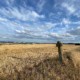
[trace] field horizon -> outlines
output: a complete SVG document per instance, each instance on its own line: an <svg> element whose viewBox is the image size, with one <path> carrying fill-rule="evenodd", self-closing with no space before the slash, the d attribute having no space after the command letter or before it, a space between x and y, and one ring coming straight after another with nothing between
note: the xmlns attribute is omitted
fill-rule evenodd
<svg viewBox="0 0 80 80"><path fill-rule="evenodd" d="M75 45L63 44L62 48L63 58L63 62L62 66L59 62L58 57L58 50L55 44L3 44L1 45L0 46L0 80L36 80L34 79L41 80L54 80L52 79L59 80L79 80L80 72L80 47L79 45Z"/></svg>

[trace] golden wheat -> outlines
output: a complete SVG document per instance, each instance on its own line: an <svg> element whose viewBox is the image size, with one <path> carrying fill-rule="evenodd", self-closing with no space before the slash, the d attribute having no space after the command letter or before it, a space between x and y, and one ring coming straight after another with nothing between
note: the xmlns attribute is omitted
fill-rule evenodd
<svg viewBox="0 0 80 80"><path fill-rule="evenodd" d="M47 62L47 65L46 62L43 60L47 59L46 60L50 58L54 58L58 55L57 46L56 48L55 44L13 44L11 45L8 44L4 45L0 45L0 76L2 77L1 79L6 77L10 75L14 76L14 80L17 80L17 76L19 78L20 75L18 74L22 73L23 73L24 70L28 72L29 73L28 71L31 71L28 69L32 69L31 74L34 74L30 76L33 76L27 79L27 77L25 80L35 80L36 76L37 76L41 77L38 75L37 75L38 73L39 72L35 73L36 71L35 67L33 66L35 65L39 65L39 63L41 63L43 67L45 69L41 70L46 74L49 76L49 75L52 76L58 80L60 80L60 77L55 73L53 68L51 68L52 71L47 74L48 73L45 73L48 70L46 69L51 67L49 66L51 62L51 66L53 64L52 61L53 60L54 60L53 63L54 61L54 66L57 66L57 61L55 65L55 59L50 60L50 62ZM63 48L62 46L63 53L71 53L71 57L73 60L73 62L75 66L80 64L80 56L79 52L80 54L79 48L80 48L79 46L71 45L63 45ZM51 80L47 78L49 77L47 77L46 76L44 80ZM61 72L63 70L64 72L64 68L61 68ZM64 59L65 61L63 62L67 63L66 59ZM37 79L38 80L43 80L42 78L41 79ZM42 74L40 75L44 77L44 75L43 76ZM40 70L41 69L40 65L41 66L40 64L39 68L40 66ZM21 79L19 80L23 80L25 79ZM58 67L60 68L59 64ZM48 65L48 67L45 66ZM70 68L73 69L75 68ZM66 69L68 69L67 67ZM22 75L24 74L20 74ZM34 78L32 79L30 78Z"/></svg>

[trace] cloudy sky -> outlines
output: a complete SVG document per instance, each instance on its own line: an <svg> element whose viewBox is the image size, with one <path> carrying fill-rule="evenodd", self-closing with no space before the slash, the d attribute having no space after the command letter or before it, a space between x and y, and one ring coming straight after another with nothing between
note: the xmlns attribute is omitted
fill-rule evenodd
<svg viewBox="0 0 80 80"><path fill-rule="evenodd" d="M30 42L48 42L50 43L55 42L59 40L63 42L80 42L80 0L0 0L0 41L9 41Z"/></svg>

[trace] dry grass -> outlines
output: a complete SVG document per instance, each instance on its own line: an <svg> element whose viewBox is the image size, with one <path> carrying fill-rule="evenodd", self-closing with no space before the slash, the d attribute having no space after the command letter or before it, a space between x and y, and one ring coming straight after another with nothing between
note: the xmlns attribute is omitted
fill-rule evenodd
<svg viewBox="0 0 80 80"><path fill-rule="evenodd" d="M80 48L79 46L69 45L64 45L63 48L63 54L64 52L63 56L64 62L61 66L61 64L59 64L57 55L58 55L57 49L55 45L53 44L26 44L28 45L22 44L15 44L13 45L0 45L0 80L79 80L80 74Z"/></svg>

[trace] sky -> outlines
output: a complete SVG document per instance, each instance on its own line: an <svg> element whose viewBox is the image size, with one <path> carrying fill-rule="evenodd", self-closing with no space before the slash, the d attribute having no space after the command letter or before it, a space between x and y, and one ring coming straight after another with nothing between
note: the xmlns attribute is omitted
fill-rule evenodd
<svg viewBox="0 0 80 80"><path fill-rule="evenodd" d="M80 0L0 0L0 41L7 41L24 42L31 42L48 43L52 43L58 41L67 42L67 43L71 42L72 43L76 42L80 42Z"/></svg>

